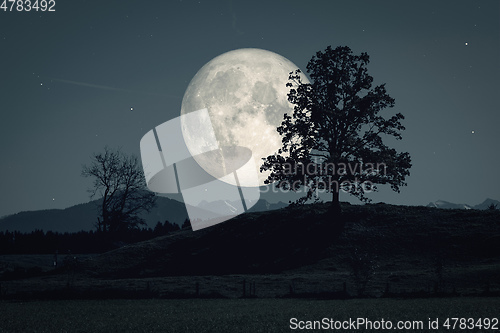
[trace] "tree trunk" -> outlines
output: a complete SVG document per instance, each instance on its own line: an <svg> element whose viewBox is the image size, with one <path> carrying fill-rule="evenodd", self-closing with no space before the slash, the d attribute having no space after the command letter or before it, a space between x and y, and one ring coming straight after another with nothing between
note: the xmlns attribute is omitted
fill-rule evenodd
<svg viewBox="0 0 500 333"><path fill-rule="evenodd" d="M98 219L97 228L98 232L102 232L102 223L100 218L98 216L97 221Z"/></svg>
<svg viewBox="0 0 500 333"><path fill-rule="evenodd" d="M339 236L343 232L345 224L345 217L343 216L339 200L339 194L338 189L337 191L333 191L332 196L332 201L330 207L328 208L327 215L328 220L332 223L330 227L331 229L331 236L334 238Z"/></svg>
<svg viewBox="0 0 500 333"><path fill-rule="evenodd" d="M339 193L338 189L332 192L332 198L331 205L329 208L328 213L333 216L331 217L340 216L341 212L341 209L339 199Z"/></svg>

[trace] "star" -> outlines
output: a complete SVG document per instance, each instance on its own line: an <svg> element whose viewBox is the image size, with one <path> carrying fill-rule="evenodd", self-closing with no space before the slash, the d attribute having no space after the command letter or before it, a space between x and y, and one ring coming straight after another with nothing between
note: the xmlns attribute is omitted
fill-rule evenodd
<svg viewBox="0 0 500 333"><path fill-rule="evenodd" d="M475 134L475 131L473 130L470 132L473 134Z"/></svg>
<svg viewBox="0 0 500 333"><path fill-rule="evenodd" d="M131 107L130 110L133 111L133 107Z"/></svg>
<svg viewBox="0 0 500 333"><path fill-rule="evenodd" d="M468 42L465 42L465 45L468 46Z"/></svg>

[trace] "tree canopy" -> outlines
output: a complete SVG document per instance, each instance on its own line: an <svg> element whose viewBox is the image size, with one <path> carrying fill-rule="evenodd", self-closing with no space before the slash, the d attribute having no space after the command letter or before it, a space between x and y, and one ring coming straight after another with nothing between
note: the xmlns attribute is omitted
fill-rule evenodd
<svg viewBox="0 0 500 333"><path fill-rule="evenodd" d="M299 191L304 188L305 195L295 203L303 203L311 199L317 199L318 192L323 191L332 194L332 205L338 206L340 189L364 201L369 201L365 192L378 190L376 184L389 184L393 190L399 192L401 187L406 185L405 180L411 166L411 158L407 152L398 152L384 143L384 138L392 137L398 140L402 138L401 133L405 128L401 122L405 117L400 113L385 117L379 114L385 109L394 107L395 100L387 94L385 84L372 87L373 77L368 74L367 67L370 58L366 52L356 56L348 46L341 46L333 49L329 45L325 51L316 52L306 67L312 83L305 83L299 70L290 73L287 86L291 88L287 98L294 106L293 114L285 114L283 121L277 130L282 137L282 148L272 155L265 158L260 171L271 170L265 184L275 183L277 187L286 190Z"/></svg>

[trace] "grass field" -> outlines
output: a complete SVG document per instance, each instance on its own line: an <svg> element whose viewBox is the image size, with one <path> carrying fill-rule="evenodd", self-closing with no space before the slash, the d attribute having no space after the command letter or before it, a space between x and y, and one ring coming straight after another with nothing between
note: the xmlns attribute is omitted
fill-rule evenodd
<svg viewBox="0 0 500 333"><path fill-rule="evenodd" d="M339 320L366 318L373 322L382 320L389 321L396 325L397 321L423 321L425 330L405 330L409 332L484 332L489 330L474 329L470 330L446 330L442 326L437 330L428 330L429 317L433 320L439 317L440 325L449 317L470 318L492 318L500 316L500 298L443 298L441 299L415 299L411 300L383 299L328 300L264 299L233 299L229 300L211 299L157 300L43 301L13 302L4 301L0 302L0 332L291 332L290 319L321 321L324 317ZM380 332L381 330L363 330L358 331L369 332ZM339 332L352 332L353 330L346 329ZM406 331L393 329L398 332Z"/></svg>

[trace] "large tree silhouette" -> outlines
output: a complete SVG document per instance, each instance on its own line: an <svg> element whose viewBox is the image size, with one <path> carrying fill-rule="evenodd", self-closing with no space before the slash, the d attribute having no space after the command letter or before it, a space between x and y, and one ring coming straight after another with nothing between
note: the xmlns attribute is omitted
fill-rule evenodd
<svg viewBox="0 0 500 333"><path fill-rule="evenodd" d="M295 203L303 203L312 198L316 198L319 191L332 193L332 212L340 212L339 197L339 190L343 190L363 201L369 201L365 194L366 190L377 191L377 184L389 184L393 190L399 192L401 186L406 185L405 180L411 166L411 160L408 152L400 153L384 144L383 137L391 137L401 140L401 132L405 129L401 122L404 118L401 112L386 118L378 114L383 110L393 107L395 102L386 91L385 84L372 87L373 78L366 72L369 59L368 54L354 55L350 48L345 46L332 49L329 45L324 52L316 52L306 67L312 83L303 83L300 70L290 73L288 86L292 87L287 98L294 106L293 115L285 114L283 122L277 129L282 136L282 147L276 154L266 157L260 171L271 170L266 183L275 183L278 188L295 191L306 189L305 195Z"/></svg>
<svg viewBox="0 0 500 333"><path fill-rule="evenodd" d="M147 190L145 179L142 168L136 156L128 156L119 150L113 150L106 147L104 153L97 153L92 156L92 163L88 166L84 165L82 171L82 177L93 177L93 187L90 191L92 197L98 196L102 199L99 202L99 215L97 225L97 230L104 232L119 232L138 227L140 225L146 223L138 216L144 212L148 212L154 207L156 198L154 193Z"/></svg>

